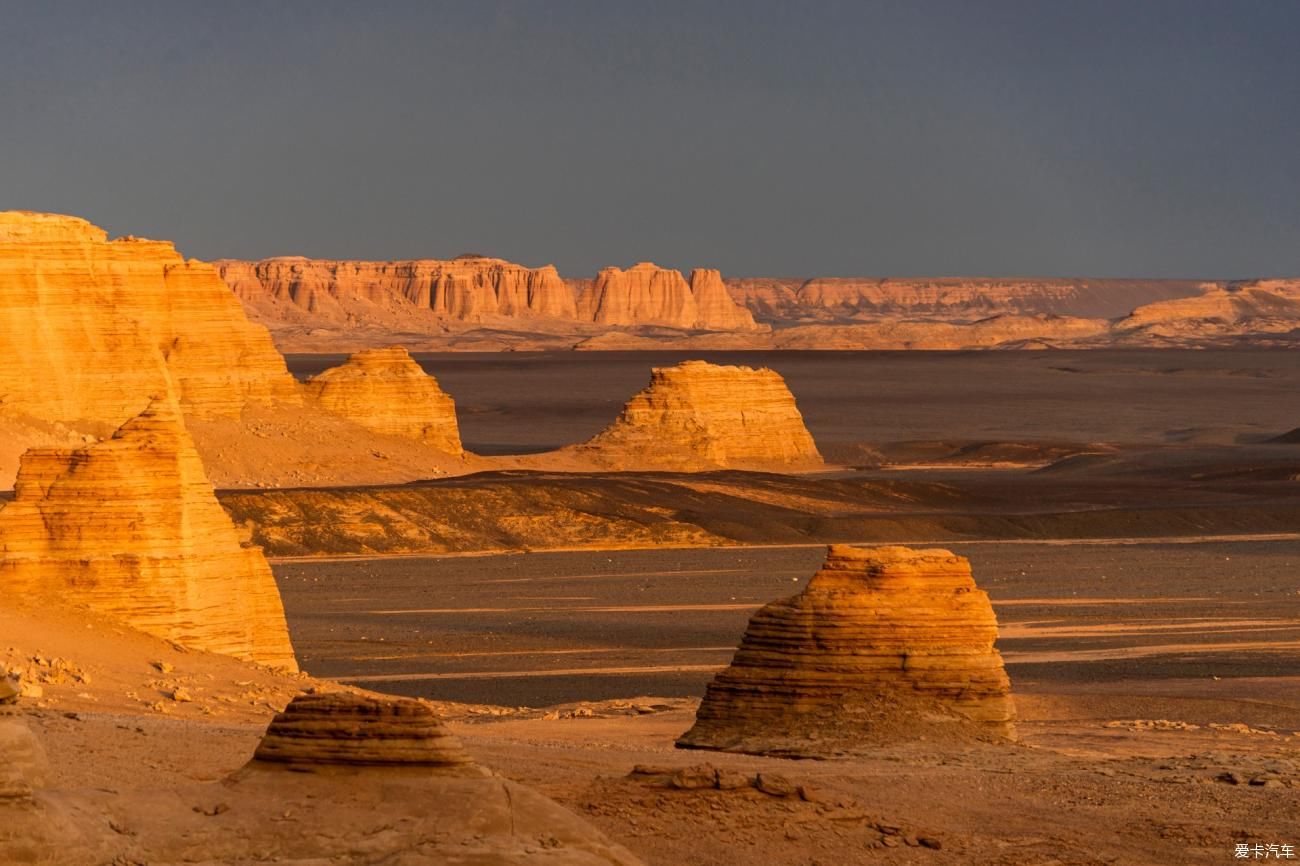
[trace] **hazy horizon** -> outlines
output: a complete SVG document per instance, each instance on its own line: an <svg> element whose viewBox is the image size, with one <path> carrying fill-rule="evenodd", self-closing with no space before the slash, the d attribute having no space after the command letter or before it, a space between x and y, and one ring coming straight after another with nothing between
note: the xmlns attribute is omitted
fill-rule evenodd
<svg viewBox="0 0 1300 866"><path fill-rule="evenodd" d="M205 259L298 255L340 259L446 258L473 251L584 278L607 266L717 267L729 276L948 276L1227 279L1300 275L1300 57L1289 45L1300 21L1300 5L1193 2L780 3L395 2L376 5L334 2L11 5L0 38L0 110L5 118L0 207L76 214L111 231L173 240L185 255Z"/></svg>

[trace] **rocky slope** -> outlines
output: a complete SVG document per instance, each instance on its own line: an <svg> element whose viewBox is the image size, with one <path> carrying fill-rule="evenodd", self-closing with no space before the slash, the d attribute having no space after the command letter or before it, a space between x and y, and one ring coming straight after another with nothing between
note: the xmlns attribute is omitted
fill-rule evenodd
<svg viewBox="0 0 1300 866"><path fill-rule="evenodd" d="M1140 306L1114 324L1113 332L1118 340L1130 343L1180 343L1267 334L1284 334L1300 330L1300 280L1261 280L1216 286L1197 296L1163 301Z"/></svg>
<svg viewBox="0 0 1300 866"><path fill-rule="evenodd" d="M701 361L687 361L677 366L653 369L649 386L631 399L613 425L582 445L569 449L575 454L613 468L699 469L704 468L816 468L823 461L782 376L769 369L720 366Z"/></svg>
<svg viewBox="0 0 1300 866"><path fill-rule="evenodd" d="M0 509L0 587L9 603L73 602L112 616L143 631L191 647L276 666L297 669L279 594L269 567L259 548L245 546L215 497L191 439L174 407L162 400L122 426L110 439L75 449L35 448L22 457L14 500Z"/></svg>
<svg viewBox="0 0 1300 866"><path fill-rule="evenodd" d="M321 408L382 434L413 439L449 454L460 455L463 451L459 435L454 401L411 358L403 347L392 347L383 349L364 350L351 356L345 364L325 371L309 380L306 385L308 393Z"/></svg>
<svg viewBox="0 0 1300 866"><path fill-rule="evenodd" d="M151 394L174 393L186 413L198 417L237 417L247 405L292 405L301 401L299 391L264 328L247 322L238 302L210 265L182 258L170 243L129 237L109 241L106 232L76 217L16 211L0 212L0 353L6 360L0 367L0 413L31 416L50 422L90 421L108 425L106 432L144 409Z"/></svg>
<svg viewBox="0 0 1300 866"><path fill-rule="evenodd" d="M723 287L720 273L715 270L698 269L692 272L690 284L675 270L662 268L644 261L625 271L615 267L603 269L597 276L590 290L582 296L582 312L597 324L633 327L650 325L687 330L759 330L748 310L734 302Z"/></svg>
<svg viewBox="0 0 1300 866"><path fill-rule="evenodd" d="M962 736L1013 736L1010 684L996 648L997 622L987 594L975 587L967 560L944 550L915 550L903 547L860 548L832 544L826 562L800 595L767 604L752 617L732 664L711 682L693 727L677 741L680 747L808 756L850 753L884 740Z"/></svg>

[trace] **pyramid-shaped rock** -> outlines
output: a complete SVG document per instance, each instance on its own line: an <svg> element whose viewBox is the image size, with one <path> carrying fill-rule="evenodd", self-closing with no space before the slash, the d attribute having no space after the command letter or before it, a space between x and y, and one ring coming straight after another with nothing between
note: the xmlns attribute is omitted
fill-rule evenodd
<svg viewBox="0 0 1300 866"><path fill-rule="evenodd" d="M917 550L904 547L861 548L833 544L826 561L801 594L765 605L752 617L733 662L709 684L694 727L679 739L678 746L771 754L820 755L854 751L872 743L919 737L940 739L945 735L982 739L1014 736L1010 684L995 644L998 624L986 593L975 586L968 561L943 549Z"/></svg>
<svg viewBox="0 0 1300 866"><path fill-rule="evenodd" d="M190 437L171 401L155 401L146 411L122 425L110 439L77 448L34 448L23 454L13 500L0 511L0 596L36 604L49 599L86 605L148 633L193 648L222 653L257 662L297 669L278 590L261 548L244 546L231 520L218 503Z"/></svg>
<svg viewBox="0 0 1300 866"><path fill-rule="evenodd" d="M616 469L654 468L691 471L715 468L816 469L823 461L783 378L771 369L716 365L701 361L687 361L675 367L653 368L650 385L631 399L613 425L575 450L587 457Z"/></svg>
<svg viewBox="0 0 1300 866"><path fill-rule="evenodd" d="M375 432L419 440L441 451L458 455L463 453L453 399L442 390L435 379L424 372L402 347L363 350L353 354L346 363L322 372L307 383L307 389L324 409L349 419Z"/></svg>

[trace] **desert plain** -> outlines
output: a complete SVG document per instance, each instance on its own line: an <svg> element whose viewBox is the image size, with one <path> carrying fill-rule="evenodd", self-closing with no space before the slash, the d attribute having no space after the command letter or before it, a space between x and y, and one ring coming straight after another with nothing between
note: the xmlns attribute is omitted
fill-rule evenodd
<svg viewBox="0 0 1300 866"><path fill-rule="evenodd" d="M639 265L582 282L493 260L353 265L274 260L245 268L186 260L167 242L117 238L73 216L0 213L0 347L20 361L1 370L0 733L10 758L0 779L0 862L28 864L300 863L363 864L1000 864L1219 863L1300 843L1300 374L1289 282L1209 284L853 283L860 310L812 281L757 285ZM987 347L843 349L844 328L868 343L887 331L1000 333ZM1087 340L1003 339L1008 322L977 318L993 302L1029 312L1029 327L1087 332ZM402 315L438 336L436 353L403 344ZM583 345L524 342L523 327ZM335 331L352 320L364 339L350 346ZM816 347L770 349L795 337Z"/></svg>

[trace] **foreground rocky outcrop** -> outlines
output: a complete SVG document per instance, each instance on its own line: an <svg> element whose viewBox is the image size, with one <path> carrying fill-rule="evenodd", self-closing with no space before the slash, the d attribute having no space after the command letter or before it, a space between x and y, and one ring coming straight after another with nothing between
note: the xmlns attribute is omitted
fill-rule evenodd
<svg viewBox="0 0 1300 866"><path fill-rule="evenodd" d="M850 753L882 741L953 737L1010 737L1014 735L1010 684L996 648L997 623L987 595L974 585L968 561L945 550L918 550L902 547L861 548L832 544L825 563L801 594L763 606L752 618L732 663L711 682L693 727L678 740L679 747L780 755L821 756Z"/></svg>
<svg viewBox="0 0 1300 866"><path fill-rule="evenodd" d="M459 455L463 452L453 399L442 390L434 378L426 374L401 346L381 349L363 350L352 355L344 365L324 371L307 382L307 390L320 407L378 433L415 439L446 453Z"/></svg>
<svg viewBox="0 0 1300 866"><path fill-rule="evenodd" d="M183 258L170 243L129 237L109 241L105 231L76 217L18 211L0 212L0 357L0 414L33 417L47 422L104 424L109 431L143 409L151 394L173 393L185 413L196 417L237 418L248 405L298 405L302 395L263 327L251 324L212 266Z"/></svg>
<svg viewBox="0 0 1300 866"><path fill-rule="evenodd" d="M243 545L230 519L217 502L198 455L174 405L162 399L119 428L110 439L78 448L34 448L22 457L13 501L0 510L0 597L12 604L74 603L105 613L143 631L184 645L270 665L297 669L278 590L261 549Z"/></svg>
<svg viewBox="0 0 1300 866"><path fill-rule="evenodd" d="M408 699L336 694L297 697L271 724L252 761L229 777L210 783L183 783L167 789L58 791L40 788L35 780L24 780L30 793L20 800L0 796L0 847L9 862L71 866L111 863L192 863L231 866L269 862L296 864L346 863L350 866L412 866L429 863L493 866L540 864L547 866L636 866L640 861L586 823L534 790L493 775L472 762L426 704ZM13 741L0 726L0 742Z"/></svg>
<svg viewBox="0 0 1300 866"><path fill-rule="evenodd" d="M701 361L687 361L677 366L653 369L649 386L631 399L613 425L573 451L588 459L618 469L649 468L692 470L707 468L761 468L810 469L822 466L822 459L785 382L776 371L737 366L720 366Z"/></svg>

